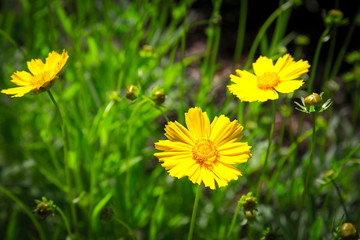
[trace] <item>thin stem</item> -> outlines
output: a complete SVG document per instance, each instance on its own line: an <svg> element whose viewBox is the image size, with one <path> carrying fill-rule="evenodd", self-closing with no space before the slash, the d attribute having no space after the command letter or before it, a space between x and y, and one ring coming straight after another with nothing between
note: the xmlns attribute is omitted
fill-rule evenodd
<svg viewBox="0 0 360 240"><path fill-rule="evenodd" d="M186 33L187 29L186 22L186 14L185 14L183 22L181 38L181 57L180 55L181 61L181 70L180 74L179 91L179 102L178 115L177 113L180 122L183 122L184 118L184 113L183 115L184 109L184 88L185 76L184 78L185 70L185 64L184 60L185 56L186 38Z"/></svg>
<svg viewBox="0 0 360 240"><path fill-rule="evenodd" d="M335 180L331 179L331 181L335 188L340 201L344 211L346 219L349 221L350 219L347 211L346 208L344 201L341 194L339 186L336 184Z"/></svg>
<svg viewBox="0 0 360 240"><path fill-rule="evenodd" d="M308 188L309 182L311 175L312 168L313 162L314 153L315 149L316 134L316 112L313 112L312 116L313 116L312 122L313 126L312 138L311 147L310 160L309 165L307 169L307 172L305 181L304 185L304 189L301 200L299 209L297 223L296 232L295 234L297 240L298 238L299 227L301 220L303 207L304 205L305 198L309 189Z"/></svg>
<svg viewBox="0 0 360 240"><path fill-rule="evenodd" d="M72 219L75 232L77 232L77 219L75 206L73 202L73 192L71 179L69 166L68 159L68 148L67 133L65 125L59 108L50 90L47 91L47 92L49 96L55 107L60 123L62 131L63 140L64 158L65 175L68 188L68 198L71 210Z"/></svg>
<svg viewBox="0 0 360 240"><path fill-rule="evenodd" d="M234 58L234 65L239 62L241 57L243 46L246 26L247 10L248 6L247 8L248 3L247 0L241 0L240 7L240 14L238 27L238 31L236 44Z"/></svg>
<svg viewBox="0 0 360 240"><path fill-rule="evenodd" d="M330 26L327 26L326 28L319 39L316 49L312 65L312 70L309 78L308 93L309 95L313 90L313 84L317 68L318 61L319 59L320 53L324 39L328 34L330 30Z"/></svg>
<svg viewBox="0 0 360 240"><path fill-rule="evenodd" d="M138 237L133 230L133 229L130 228L126 223L121 220L117 218L115 218L115 222L116 221L126 228L130 233L133 237L133 239L139 240L137 239L139 239Z"/></svg>
<svg viewBox="0 0 360 240"><path fill-rule="evenodd" d="M43 230L41 226L38 221L34 215L24 203L22 203L20 199L19 199L8 190L2 185L0 183L0 191L1 191L15 202L16 202L19 207L26 213L31 220L35 226L39 234L39 236L41 240L45 240L46 238Z"/></svg>
<svg viewBox="0 0 360 240"><path fill-rule="evenodd" d="M324 81L328 81L329 80L330 70L332 66L332 64L335 48L336 44L337 30L337 26L335 25L333 30L331 34L332 38L331 36L330 48L329 49L327 58L325 66L324 75Z"/></svg>
<svg viewBox="0 0 360 240"><path fill-rule="evenodd" d="M72 235L70 225L68 220L66 216L60 208L57 205L55 209L59 212L59 213L63 220L65 226L68 233L69 237Z"/></svg>
<svg viewBox="0 0 360 240"><path fill-rule="evenodd" d="M252 62L257 48L259 44L265 33L271 24L281 13L285 11L293 5L294 4L290 1L288 2L287 2L282 5L272 13L262 26L259 31L253 42L252 46L251 46L247 60L245 64L245 69L248 69L250 66L251 62Z"/></svg>
<svg viewBox="0 0 360 240"><path fill-rule="evenodd" d="M344 42L339 52L336 57L336 58L331 74L329 78L332 79L338 74L340 67L343 62L344 57L346 53L347 48L352 38L353 33L357 24L357 23L356 19L354 19L349 30L347 34ZM360 6L359 6L356 14L355 17L360 14Z"/></svg>
<svg viewBox="0 0 360 240"><path fill-rule="evenodd" d="M276 102L274 101L272 101L272 122L269 136L268 143L268 147L266 152L264 165L262 171L260 175L258 184L257 188L257 192L256 196L259 197L263 176L266 170L267 165L271 147L274 130L275 125L276 111Z"/></svg>
<svg viewBox="0 0 360 240"><path fill-rule="evenodd" d="M198 185L196 194L194 204L192 215L190 226L190 229L188 235L188 240L192 240L193 236L194 229L197 211L199 199L199 197L201 189L201 185Z"/></svg>
<svg viewBox="0 0 360 240"><path fill-rule="evenodd" d="M240 211L241 204L240 199L237 204L237 206L233 216L231 224L228 232L226 238L229 238L233 231L233 229L235 225L236 220L238 215L239 209Z"/></svg>

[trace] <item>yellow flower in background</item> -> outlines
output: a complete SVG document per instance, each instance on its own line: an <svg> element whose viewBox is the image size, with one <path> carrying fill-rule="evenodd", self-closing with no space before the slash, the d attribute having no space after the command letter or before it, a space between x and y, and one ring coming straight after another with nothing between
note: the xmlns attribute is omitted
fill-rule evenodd
<svg viewBox="0 0 360 240"><path fill-rule="evenodd" d="M10 95L14 95L11 97L21 97L28 92L33 91L36 95L39 90L46 89L51 86L51 81L58 77L57 75L65 65L69 57L67 52L64 49L61 55L54 51L48 54L45 63L45 65L41 59L34 59L27 62L27 66L31 73L24 71L18 71L14 73L11 77L12 78L11 82L19 86L14 88L5 89L0 92Z"/></svg>
<svg viewBox="0 0 360 240"><path fill-rule="evenodd" d="M205 186L215 190L215 180L219 187L226 186L230 180L237 180L241 172L231 164L243 164L251 157L250 148L246 142L238 142L242 137L242 133L243 127L235 120L230 122L229 118L223 115L219 117L215 117L211 124L206 112L202 112L201 108L197 107L189 109L188 113L185 113L185 117L187 129L176 121L168 123L165 127L165 135L169 140L161 140L155 143L155 149L162 151L154 154L159 160L171 176L179 178L187 176L195 184L201 184L203 181Z"/></svg>
<svg viewBox="0 0 360 240"><path fill-rule="evenodd" d="M263 56L259 57L255 63L253 63L253 68L255 75L249 72L236 69L236 75L230 75L230 78L233 84L227 86L230 92L238 97L242 101L252 102L257 101L262 102L279 98L278 93L290 93L302 86L304 82L301 80L294 80L307 73L310 66L307 61L300 60L296 62L288 53L282 57L280 57L274 65L272 60Z"/></svg>

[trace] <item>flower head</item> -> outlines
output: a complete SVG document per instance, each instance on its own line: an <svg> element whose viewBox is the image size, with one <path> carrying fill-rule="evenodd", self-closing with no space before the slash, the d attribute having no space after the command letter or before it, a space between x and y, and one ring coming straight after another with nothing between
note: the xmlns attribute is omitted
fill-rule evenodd
<svg viewBox="0 0 360 240"><path fill-rule="evenodd" d="M246 142L239 142L242 136L243 127L235 120L231 122L228 118L223 115L219 117L215 117L211 124L206 112L202 112L201 108L197 107L189 109L188 113L185 113L185 118L187 129L178 122L170 122L165 126L166 136L169 140L161 140L155 143L155 148L164 152L158 152L154 154L159 160L171 176L179 178L187 176L195 184L200 184L204 182L205 186L215 190L215 180L219 187L226 186L230 180L236 180L241 172L231 164L243 164L251 157L250 148Z"/></svg>
<svg viewBox="0 0 360 240"><path fill-rule="evenodd" d="M11 82L19 86L14 88L6 89L2 90L1 93L12 95L12 97L21 97L32 90L36 94L40 91L51 87L52 80L58 77L57 75L65 65L69 57L67 52L64 49L61 55L54 51L48 54L45 63L45 65L41 59L34 59L27 62L27 66L31 73L24 71L18 71L14 73L11 77L12 78Z"/></svg>
<svg viewBox="0 0 360 240"><path fill-rule="evenodd" d="M236 75L230 75L230 79L235 84L228 85L229 91L238 97L242 101L252 102L257 101L262 102L279 98L278 93L290 93L302 86L304 82L301 80L294 80L307 73L310 66L307 61L300 60L296 62L288 53L282 57L280 57L274 65L272 60L266 57L260 56L253 65L254 74L243 70L236 70Z"/></svg>

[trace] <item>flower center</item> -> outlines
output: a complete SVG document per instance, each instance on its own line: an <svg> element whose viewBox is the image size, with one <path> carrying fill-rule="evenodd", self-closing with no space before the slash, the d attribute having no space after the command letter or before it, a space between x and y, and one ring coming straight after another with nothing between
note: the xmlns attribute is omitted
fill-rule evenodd
<svg viewBox="0 0 360 240"><path fill-rule="evenodd" d="M279 82L279 78L277 74L273 72L267 72L262 75L263 76L258 76L257 79L257 84L258 88L265 90L271 89L277 86Z"/></svg>
<svg viewBox="0 0 360 240"><path fill-rule="evenodd" d="M200 139L202 140L198 140L192 150L194 160L201 164L211 165L215 163L218 160L219 156L218 151L217 151L215 146L212 142L211 140L205 139Z"/></svg>

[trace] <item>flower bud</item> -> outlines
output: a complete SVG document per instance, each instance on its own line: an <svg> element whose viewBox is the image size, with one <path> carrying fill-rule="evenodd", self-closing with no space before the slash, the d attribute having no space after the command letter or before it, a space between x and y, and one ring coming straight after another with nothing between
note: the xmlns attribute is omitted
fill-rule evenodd
<svg viewBox="0 0 360 240"><path fill-rule="evenodd" d="M243 205L245 211L251 211L255 210L257 205L256 200L254 197L246 197L244 202Z"/></svg>
<svg viewBox="0 0 360 240"><path fill-rule="evenodd" d="M40 217L45 218L49 216L52 212L52 208L50 206L47 202L42 202L38 204L36 208L33 212L40 216Z"/></svg>
<svg viewBox="0 0 360 240"><path fill-rule="evenodd" d="M308 96L304 99L305 105L312 106L316 106L321 105L322 101L322 99L320 95L316 93L312 93L312 94Z"/></svg>
<svg viewBox="0 0 360 240"><path fill-rule="evenodd" d="M137 97L139 93L139 91L138 87L134 85L131 85L127 88L126 93L126 98L128 98L130 100L135 100Z"/></svg>
<svg viewBox="0 0 360 240"><path fill-rule="evenodd" d="M346 23L348 23L347 22L346 18L344 21L343 16L343 12L337 9L331 9L333 10L329 10L327 14L325 15L324 19L326 24L330 25L331 24L338 25L342 25Z"/></svg>
<svg viewBox="0 0 360 240"><path fill-rule="evenodd" d="M349 223L343 223L340 229L340 234L343 240L357 240L358 238L357 232L353 224Z"/></svg>
<svg viewBox="0 0 360 240"><path fill-rule="evenodd" d="M256 212L254 211L244 211L244 214L247 220L248 219L250 221L254 220L256 217Z"/></svg>
<svg viewBox="0 0 360 240"><path fill-rule="evenodd" d="M296 37L295 40L295 44L300 45L298 46L302 46L309 45L310 41L310 40L307 36L303 35L300 35Z"/></svg>
<svg viewBox="0 0 360 240"><path fill-rule="evenodd" d="M156 91L153 97L153 99L157 105L162 105L160 104L164 103L165 99L165 95L163 90L159 90L157 91Z"/></svg>

